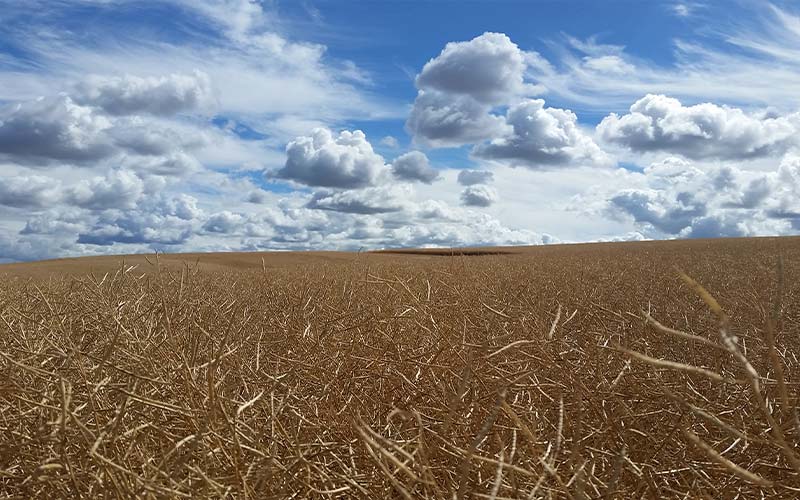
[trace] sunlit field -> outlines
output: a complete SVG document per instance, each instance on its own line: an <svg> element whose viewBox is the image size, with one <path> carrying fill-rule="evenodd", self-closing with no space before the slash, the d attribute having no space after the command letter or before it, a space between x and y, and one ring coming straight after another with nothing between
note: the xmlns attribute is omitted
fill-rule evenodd
<svg viewBox="0 0 800 500"><path fill-rule="evenodd" d="M800 423L796 410L800 377L800 238L732 239L392 253L238 254L96 258L0 266L0 498L180 498L795 498L800 490Z"/></svg>

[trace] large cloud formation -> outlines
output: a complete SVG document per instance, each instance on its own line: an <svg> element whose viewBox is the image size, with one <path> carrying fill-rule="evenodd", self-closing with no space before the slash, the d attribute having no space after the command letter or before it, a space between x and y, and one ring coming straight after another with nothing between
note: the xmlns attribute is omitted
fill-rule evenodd
<svg viewBox="0 0 800 500"><path fill-rule="evenodd" d="M175 12L204 27L201 39L193 29L185 31L186 42L153 32L153 40L129 42L108 49L85 45L81 36L60 31L46 43L22 45L33 38L7 32L30 56L14 70L0 74L0 203L0 261L113 252L379 248L400 246L536 244L557 240L522 227L562 223L565 200L595 218L564 222L565 232L581 239L610 236L659 238L799 233L800 227L800 160L797 153L799 114L786 114L786 101L772 103L781 111L749 111L719 104L689 105L644 89L643 82L663 80L664 73L625 54L624 48L565 38L573 47L554 66L501 33L485 33L470 40L449 43L423 66L414 81L417 94L409 114L403 104L375 95L372 76L352 62L333 58L322 45L289 40L275 33L278 18L257 0L170 1L185 7ZM592 131L569 109L597 87L575 88L588 82L608 88L612 80L614 104L608 105L609 92L596 92L589 107L593 112L630 108L629 112L609 116ZM413 151L399 149L409 141L385 137L379 151L393 150L391 163L375 151L363 131L340 129L359 122L385 136L404 115ZM619 155L626 168L650 162L643 172L604 168L612 162L598 144ZM654 89L697 102L708 98L681 92L685 78L675 78L680 85ZM85 11L115 9L115 2L79 2ZM428 158L470 164L474 170L453 171ZM32 16L30 32L51 28ZM107 34L87 24L88 40ZM462 147L461 151L431 152L424 148ZM73 2L57 2L58 13ZM550 107L540 97L546 89Z"/></svg>
<svg viewBox="0 0 800 500"><path fill-rule="evenodd" d="M630 113L622 116L613 113L605 118L597 127L597 131L605 141L624 146L636 152L651 152L656 151L678 154L695 160L706 159L737 160L780 155L798 143L798 134L800 130L800 113L779 117L759 116L745 113L741 109L707 103L685 107L679 100L661 95L648 94L634 103L630 108Z"/></svg>
<svg viewBox="0 0 800 500"><path fill-rule="evenodd" d="M505 104L532 89L524 83L525 55L506 35L498 33L486 33L469 41L450 43L443 49L440 55L426 63L416 80L419 93L406 125L407 129L416 141L434 146L454 146L473 143L493 137L507 129L502 118L491 114L492 106Z"/></svg>
<svg viewBox="0 0 800 500"><path fill-rule="evenodd" d="M536 168L563 166L576 164L608 165L611 161L589 135L578 126L576 115L567 109L545 108L543 99L529 99L542 89L525 79L529 65L538 61L538 56L523 51L504 34L486 33L469 41L447 44L440 54L425 65L415 81L419 91L405 127L417 142L434 147L451 147L474 143L473 154L478 158L495 160L517 166ZM497 108L506 108L505 116L497 113Z"/></svg>
<svg viewBox="0 0 800 500"><path fill-rule="evenodd" d="M403 104L375 94L369 83L374 77L352 62L332 57L322 45L290 40L276 33L280 19L260 1L177 1L175 26L193 23L180 37L156 31L146 40L122 38L111 47L98 47L85 41L104 37L110 28L84 22L81 32L68 32L32 15L30 32L54 32L45 44L35 37L7 33L26 50L25 62L6 54L21 69L0 74L0 249L0 261L113 253L322 248L347 250L399 246L540 243L553 238L508 226L475 208L458 205L459 186L442 181L435 189L429 185L452 174L430 161L424 152L399 150L405 140L385 140L383 146L397 150L390 164L374 150L362 131L338 130L347 123L398 118L405 110ZM474 41L452 44L419 75L419 124L436 143L480 142L514 132L500 109L537 91L524 77L527 56L503 34L487 34ZM73 18L74 13L108 15L118 7L114 2L58 2L52 18ZM133 18L122 20L134 32L148 26ZM152 13L147 4L135 8Z"/></svg>

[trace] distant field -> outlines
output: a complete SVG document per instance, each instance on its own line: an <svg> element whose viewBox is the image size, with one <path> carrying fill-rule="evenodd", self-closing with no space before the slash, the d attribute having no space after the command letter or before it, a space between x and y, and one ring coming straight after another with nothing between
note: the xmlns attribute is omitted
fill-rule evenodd
<svg viewBox="0 0 800 500"><path fill-rule="evenodd" d="M473 249L360 252L194 254L67 259L0 266L0 498L132 497L360 498L796 498L800 489L800 421L796 410L800 384L800 238L762 238ZM677 267L709 292L680 277Z"/></svg>

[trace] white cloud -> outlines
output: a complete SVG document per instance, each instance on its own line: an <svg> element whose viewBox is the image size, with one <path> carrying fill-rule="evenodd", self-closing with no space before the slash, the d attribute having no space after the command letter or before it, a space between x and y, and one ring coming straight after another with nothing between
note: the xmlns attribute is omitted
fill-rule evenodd
<svg viewBox="0 0 800 500"><path fill-rule="evenodd" d="M688 17L691 12L691 8L687 4L683 3L676 3L672 5L672 10L674 14L680 17Z"/></svg>
<svg viewBox="0 0 800 500"><path fill-rule="evenodd" d="M37 163L53 161L84 162L92 162L109 156L117 150L107 132L112 126L112 122L106 117L94 113L93 109L75 104L66 94L52 98L43 98L9 105L0 114L0 155L22 163Z"/></svg>
<svg viewBox="0 0 800 500"><path fill-rule="evenodd" d="M380 144L387 147L391 149L396 149L400 147L400 145L398 139L393 136L385 136L380 140Z"/></svg>
<svg viewBox="0 0 800 500"><path fill-rule="evenodd" d="M198 160L193 156L181 151L168 152L165 156L124 157L120 160L120 164L143 175L154 175L178 177L182 177L194 172L202 170L202 166Z"/></svg>
<svg viewBox="0 0 800 500"><path fill-rule="evenodd" d="M545 234L539 234L526 230L514 230L505 226L491 216L470 211L459 212L459 220L455 222L445 222L411 225L407 225L391 231L389 241L392 245L407 247L452 247L475 246L519 245L531 245L558 242L552 236Z"/></svg>
<svg viewBox="0 0 800 500"><path fill-rule="evenodd" d="M86 219L82 211L74 208L68 208L62 207L57 210L50 210L34 215L28 219L23 229L20 231L20 235L51 235L74 236L86 229Z"/></svg>
<svg viewBox="0 0 800 500"><path fill-rule="evenodd" d="M545 108L543 100L537 99L524 101L509 108L506 118L507 123L513 127L513 133L494 139L487 143L476 146L472 151L475 156L485 159L507 161L512 164L536 168L552 166L574 166L579 163L591 165L610 165L610 159L591 138L578 127L576 115L568 110L553 108Z"/></svg>
<svg viewBox="0 0 800 500"><path fill-rule="evenodd" d="M677 2L669 6L672 12L708 29L692 30L693 38L683 37L670 39L673 49L668 62L635 56L623 46L600 43L596 36L583 41L567 36L549 42L552 60L529 65L528 76L547 89L548 95L556 96L577 108L604 112L624 109L634 100L649 93L670 95L691 102L724 102L742 107L773 106L785 111L797 109L800 99L797 91L797 66L800 61L800 32L797 28L800 18L792 9L765 2L740 3L736 5L737 13L730 20L722 19L702 2Z"/></svg>
<svg viewBox="0 0 800 500"><path fill-rule="evenodd" d="M205 131L193 134L196 130L191 130L179 123L166 122L139 116L114 119L112 127L108 129L108 135L113 139L113 145L123 152L146 156L155 156L168 155L179 150L190 150L197 149L205 145L207 139Z"/></svg>
<svg viewBox="0 0 800 500"><path fill-rule="evenodd" d="M406 125L407 129L417 142L437 147L452 146L473 143L498 136L508 130L502 117L492 114L492 108L497 105L506 105L528 95L536 94L541 89L525 81L525 72L528 62L528 54L520 50L504 33L485 33L469 41L448 43L439 55L426 63L416 80L419 92Z"/></svg>
<svg viewBox="0 0 800 500"><path fill-rule="evenodd" d="M84 208L102 210L114 208L121 209L133 209L144 194L145 186L142 180L133 173L122 170L115 170L110 172L104 177L96 177L88 181L84 181L68 189L65 196L68 203Z"/></svg>
<svg viewBox="0 0 800 500"><path fill-rule="evenodd" d="M262 204L266 203L269 199L269 193L264 190L260 189L256 189L249 192L246 199L249 203Z"/></svg>
<svg viewBox="0 0 800 500"><path fill-rule="evenodd" d="M97 106L112 115L125 115L145 113L156 115L173 115L178 113L197 110L212 105L213 98L210 80L207 74L200 71L196 71L190 74L174 74L163 76L140 77L133 75L126 75L119 77L110 77L94 76L78 85L76 101L85 105Z"/></svg>
<svg viewBox="0 0 800 500"><path fill-rule="evenodd" d="M391 166L392 173L394 177L400 180L430 184L437 180L440 176L438 171L430 165L428 158L424 153L417 151L412 151L402 155L394 160Z"/></svg>
<svg viewBox="0 0 800 500"><path fill-rule="evenodd" d="M479 102L468 96L452 96L435 91L420 90L406 124L406 128L416 142L435 147L450 147L479 142L505 133L508 129L503 117L490 114L491 106Z"/></svg>
<svg viewBox="0 0 800 500"><path fill-rule="evenodd" d="M141 245L147 245L143 248L162 249L188 242L195 230L190 222L171 216L167 216L150 212L134 211L130 210L119 214L112 212L103 214L98 221L86 231L79 234L76 242L83 245L94 246Z"/></svg>
<svg viewBox="0 0 800 500"><path fill-rule="evenodd" d="M503 104L508 102L510 98L531 92L532 88L524 83L524 72L526 68L525 54L505 34L488 32L469 41L448 43L439 55L427 62L416 79L417 87L428 91L436 91L447 94L464 96L485 104Z"/></svg>
<svg viewBox="0 0 800 500"><path fill-rule="evenodd" d="M10 162L42 169L59 164L72 164L93 167L113 160L135 169L161 175L182 175L199 168L198 161L187 152L202 147L206 139L205 135L184 125L143 117L113 117L96 108L75 103L69 95L62 95L9 104L0 113L0 157Z"/></svg>
<svg viewBox="0 0 800 500"><path fill-rule="evenodd" d="M170 22L181 29L181 38L168 31L147 31L147 36L142 36L142 24L155 4L114 0L107 2L95 2L90 6L105 15L124 11L135 30L109 32L110 28L101 24L83 23L84 34L47 23L56 16L77 16L73 2L49 2L40 8L48 10L48 16L26 15L26 30L11 30L12 42L25 47L27 64L21 69L0 69L0 101L28 100L60 90L69 91L86 86L101 98L95 87L99 84L111 108L120 110L143 105L136 95L159 95L158 89L178 92L164 97L172 109L184 109L197 99L211 97L214 111L252 124L279 121L315 121L321 125L336 126L348 118L398 117L405 112L400 104L367 91L370 76L352 62L329 56L324 45L309 43L280 34L287 31L277 13L260 2L247 0L163 0L184 7ZM86 41L94 38L101 39L114 38L115 44L93 44ZM119 102L120 91L133 92ZM162 114L157 106L148 105L152 112ZM9 10L26 10L21 4ZM220 29L218 34L205 25ZM86 83L89 74L92 84Z"/></svg>
<svg viewBox="0 0 800 500"><path fill-rule="evenodd" d="M526 98L542 89L526 81L527 68L544 63L536 54L523 52L504 34L486 33L467 42L448 43L441 54L426 64L415 80L419 92L405 126L416 142L434 147L450 147L479 143L472 150L476 157L536 168L571 165L578 162L593 165L609 165L610 159L578 125L577 116L569 110L545 107L543 100ZM613 72L629 69L620 58L602 56L586 61L591 66ZM496 113L505 106L505 116Z"/></svg>
<svg viewBox="0 0 800 500"><path fill-rule="evenodd" d="M407 206L411 191L408 185L374 187L356 190L338 191L322 191L314 193L308 204L308 208L358 214L376 214L401 211Z"/></svg>
<svg viewBox="0 0 800 500"><path fill-rule="evenodd" d="M323 128L317 128L308 136L297 137L286 146L287 159L285 165L275 173L276 177L293 181L310 186L340 188L357 188L376 185L389 171L382 157L375 152L362 131L342 131L336 138L330 130Z"/></svg>
<svg viewBox="0 0 800 500"><path fill-rule="evenodd" d="M636 152L660 151L680 155L694 159L744 159L769 156L778 156L797 143L800 130L800 113L779 117L761 117L746 113L740 109L708 103L686 106L676 99L660 95L649 94L634 103L630 108L630 113L622 116L611 114L598 125L597 131L605 141L625 146Z"/></svg>
<svg viewBox="0 0 800 500"><path fill-rule="evenodd" d="M588 56L584 57L584 65L588 70L603 73L620 74L618 75L635 73L635 67L631 64L626 62L624 59L617 55L605 55L594 57Z"/></svg>
<svg viewBox="0 0 800 500"><path fill-rule="evenodd" d="M747 171L728 166L700 169L680 158L667 158L648 167L641 173L629 173L624 176L628 187L606 186L603 190L574 199L576 205L589 212L598 210L613 218L630 218L643 235L653 238L676 237L710 237L747 236L796 233L800 227L794 227L800 213L796 194L800 188L796 180L785 174L794 162L789 154L776 170L766 173Z"/></svg>
<svg viewBox="0 0 800 500"><path fill-rule="evenodd" d="M0 178L0 205L12 207L32 209L44 208L58 202L61 197L60 182L49 177L36 175L27 176Z"/></svg>
<svg viewBox="0 0 800 500"><path fill-rule="evenodd" d="M203 230L213 233L222 233L226 234L234 232L241 227L244 222L244 218L239 214L233 213L229 211L224 211L210 216L203 226Z"/></svg>
<svg viewBox="0 0 800 500"><path fill-rule="evenodd" d="M493 181L494 175L491 171L483 170L460 170L457 179L458 183L464 186L469 186L479 184L487 184Z"/></svg>
<svg viewBox="0 0 800 500"><path fill-rule="evenodd" d="M691 226L695 218L706 216L707 208L704 202L696 200L689 192L682 192L677 195L671 192L664 192L651 189L627 189L618 192L609 199L609 211L619 211L632 217L636 223L649 226L662 233L669 235L676 235L686 228Z"/></svg>
<svg viewBox="0 0 800 500"><path fill-rule="evenodd" d="M777 8L763 11L769 26L743 19L738 30L709 30L691 43L677 39L671 63L657 64L632 55L623 47L562 37L563 46L546 41L552 61L514 44L505 34L491 33L449 44L423 67L414 82L418 93L411 109L378 95L388 77L335 57L322 45L292 38L275 11L254 0L167 0L181 30L180 37L120 31L113 45L85 43L108 35L107 27L85 25L86 37L48 24L45 17L31 16L25 30L4 30L26 53L26 61L0 55L0 99L8 104L0 112L0 259L161 250L350 249L401 246L527 244L557 241L548 232L570 241L800 233L800 162L797 158L797 68L800 40L797 17ZM425 152L439 162L463 161L469 149L472 171L432 167L426 153L399 151L404 138L385 136L379 143L396 158L389 166L360 131L338 131L366 120L387 120L364 130L394 131L402 117L417 148L475 146L451 152ZM149 10L148 4L107 0L80 5L88 8ZM604 167L611 161L598 142L627 167L650 164L642 173ZM568 107L587 119L617 111L592 133ZM41 3L56 18L68 11L70 2ZM272 186L263 185L262 171L272 175ZM549 106L533 97L547 92Z"/></svg>
<svg viewBox="0 0 800 500"><path fill-rule="evenodd" d="M477 207L487 207L498 201L498 195L495 189L485 185L471 185L464 189L461 194L461 200L463 205Z"/></svg>
<svg viewBox="0 0 800 500"><path fill-rule="evenodd" d="M175 195L177 196L159 200L156 206L160 213L169 216L173 216L183 220L189 221L201 218L204 212L197 205L198 201L195 197L184 194Z"/></svg>
<svg viewBox="0 0 800 500"><path fill-rule="evenodd" d="M268 19L268 15L263 9L259 0L171 0L177 3L199 11L219 26L233 39L239 41L245 40L247 35L264 24Z"/></svg>

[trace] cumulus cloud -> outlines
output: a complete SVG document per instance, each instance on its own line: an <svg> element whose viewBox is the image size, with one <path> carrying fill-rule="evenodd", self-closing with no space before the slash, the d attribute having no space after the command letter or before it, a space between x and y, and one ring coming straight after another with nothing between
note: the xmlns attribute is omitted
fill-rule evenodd
<svg viewBox="0 0 800 500"><path fill-rule="evenodd" d="M247 194L246 201L250 203L258 204L262 204L266 203L269 199L269 194L265 191L261 189L256 189L251 191Z"/></svg>
<svg viewBox="0 0 800 500"><path fill-rule="evenodd" d="M203 228L199 227L205 217L203 212L197 205L197 199L189 195L180 194L172 197L158 195L142 199L135 208L126 210L112 209L80 215L66 215L78 227L75 242L87 249L98 247L110 247L120 245L133 245L139 248L162 249L166 246L172 247L186 243ZM59 212L58 221L49 220L47 225L56 227L65 221L64 216Z"/></svg>
<svg viewBox="0 0 800 500"><path fill-rule="evenodd" d="M435 147L450 147L479 142L505 133L508 129L503 117L491 114L491 106L480 102L468 96L452 96L435 91L420 90L406 124L407 131L414 137L415 141Z"/></svg>
<svg viewBox="0 0 800 500"><path fill-rule="evenodd" d="M470 186L478 184L487 184L493 181L494 175L491 171L483 170L463 170L458 173L457 182L463 186Z"/></svg>
<svg viewBox="0 0 800 500"><path fill-rule="evenodd" d="M738 237L747 236L749 232L747 228L743 226L742 220L734 214L726 213L722 213L699 218L695 219L689 227L682 232L681 236L689 238L707 238L730 237Z"/></svg>
<svg viewBox="0 0 800 500"><path fill-rule="evenodd" d="M439 55L427 62L416 79L417 86L421 89L438 91L443 93L467 96L479 102L489 104L502 104L508 101L509 96L516 96L531 90L523 81L526 65L524 52L504 34L487 32L469 41L448 43Z"/></svg>
<svg viewBox="0 0 800 500"><path fill-rule="evenodd" d="M235 232L236 230L240 228L244 221L244 217L240 215L226 210L212 215L208 219L203 226L203 230L213 233L222 233L226 234Z"/></svg>
<svg viewBox="0 0 800 500"><path fill-rule="evenodd" d="M115 152L115 148L106 131L113 126L108 118L94 113L93 109L75 104L69 96L62 95L54 98L43 98L14 104L6 107L0 114L0 155L24 163L35 163L54 160L72 162L96 161L109 156Z"/></svg>
<svg viewBox="0 0 800 500"><path fill-rule="evenodd" d="M114 208L119 209L129 209L134 208L144 192L144 183L139 177L130 172L122 170L115 170L110 172L104 177L96 177L90 180L83 181L68 189L65 197L68 202L79 207L97 210L102 210Z"/></svg>
<svg viewBox="0 0 800 500"><path fill-rule="evenodd" d="M0 260L87 254L140 252L156 249L169 251L339 248L484 244L540 243L546 239L536 233L508 227L499 221L458 205L458 190L441 193L451 204L427 196L428 185L439 177L424 154L416 151L400 156L390 165L374 151L363 132L311 129L367 119L392 119L407 115L406 107L361 88L372 77L352 62L333 59L322 45L290 40L271 31L278 26L257 0L169 1L185 8L174 9L176 25L190 22L204 30L187 29L178 39L165 32L104 48L85 43L107 33L90 22L72 34L33 15L29 32L54 31L48 43L13 33L9 42L26 47L25 74L2 73L0 100L8 104L0 109L0 160L4 176L0 188ZM436 144L455 144L465 140L480 142L510 133L503 108L539 90L524 79L529 57L502 34L486 34L472 41L448 46L419 73L418 128ZM262 171L308 187L271 194L259 189L246 172ZM87 18L113 11L115 2L83 2L80 8ZM73 4L62 2L54 7L54 18L72 14ZM401 141L387 136L380 145L396 150ZM68 89L68 93L37 99L51 89ZM288 143L285 156L275 145ZM210 122L204 114L213 110L216 116Z"/></svg>
<svg viewBox="0 0 800 500"><path fill-rule="evenodd" d="M381 139L380 144L387 147L392 149L396 149L400 147L400 145L398 139L393 136L386 136Z"/></svg>
<svg viewBox="0 0 800 500"><path fill-rule="evenodd" d="M55 97L42 98L8 105L0 113L0 158L20 164L39 167L60 163L93 166L105 160L127 156L126 160L133 162L141 160L140 156L151 157L143 159L141 167L170 175L185 173L197 167L197 162L183 150L202 146L206 139L201 135L191 135L184 128L141 117L111 117L92 107L78 104L68 95L60 95Z"/></svg>
<svg viewBox="0 0 800 500"><path fill-rule="evenodd" d="M585 207L595 206L612 218L632 220L640 231L649 238L680 237L694 238L789 234L799 229L794 222L800 220L799 183L791 174L794 155L788 155L776 170L764 173L744 170L729 166L699 169L686 160L672 157L650 165L641 173L629 173L619 179L632 187L614 188L575 200ZM596 205L592 198L600 200Z"/></svg>
<svg viewBox="0 0 800 500"><path fill-rule="evenodd" d="M143 174L177 177L182 177L193 172L202 170L202 166L198 160L193 156L182 151L174 151L162 156L126 157L121 162L125 167Z"/></svg>
<svg viewBox="0 0 800 500"><path fill-rule="evenodd" d="M275 173L275 177L291 180L308 186L338 188L359 188L376 185L388 170L382 157L375 152L362 131L342 131L336 138L328 128L315 128L310 136L301 136L288 143L286 149L287 159L285 165Z"/></svg>
<svg viewBox="0 0 800 500"><path fill-rule="evenodd" d="M33 176L19 176L0 178L0 205L18 208L33 209L45 208L57 203L61 199L60 182L48 177L35 175Z"/></svg>
<svg viewBox="0 0 800 500"><path fill-rule="evenodd" d="M122 152L145 156L162 156L173 155L178 151L193 148L198 148L206 144L206 135L193 130L172 124L168 125L161 121L148 119L143 117L136 116L115 119L112 127L107 132L115 147L119 148Z"/></svg>
<svg viewBox="0 0 800 500"><path fill-rule="evenodd" d="M80 209L60 207L58 210L49 210L34 215L28 219L23 229L20 231L20 235L56 235L73 236L86 229L86 218Z"/></svg>
<svg viewBox="0 0 800 500"><path fill-rule="evenodd" d="M190 221L198 219L202 217L204 213L198 206L198 199L192 196L185 194L178 194L177 196L169 197L163 197L155 203L152 209L163 215L167 216L176 217L181 220Z"/></svg>
<svg viewBox="0 0 800 500"><path fill-rule="evenodd" d="M451 206L444 202L439 200L426 200L416 205L415 210L415 216L423 220L427 220L432 219L444 221L457 222L461 217L461 213L459 209Z"/></svg>
<svg viewBox="0 0 800 500"><path fill-rule="evenodd" d="M140 77L132 75L113 77L94 76L78 86L76 97L76 101L85 105L95 106L112 115L127 115L143 113L166 116L199 109L210 105L213 100L211 84L207 73L196 71L190 74L174 74L163 76Z"/></svg>
<svg viewBox="0 0 800 500"><path fill-rule="evenodd" d="M655 190L637 189L621 190L609 200L612 210L617 210L630 216L639 224L646 224L665 234L677 235L685 228L691 226L694 218L706 215L707 209L705 204L695 199L690 193L686 192L675 195Z"/></svg>
<svg viewBox="0 0 800 500"><path fill-rule="evenodd" d="M406 202L412 191L406 186L380 186L382 187L367 188L358 190L336 191L322 191L315 193L307 204L308 208L358 214L377 214L401 211L406 206Z"/></svg>
<svg viewBox="0 0 800 500"><path fill-rule="evenodd" d="M5 263L19 261L39 260L64 255L74 254L77 248L73 241L57 238L50 235L30 235L22 237L15 235L10 236L0 233L0 263Z"/></svg>
<svg viewBox="0 0 800 500"><path fill-rule="evenodd" d="M607 154L587 135L578 127L576 115L570 111L556 108L544 108L544 100L537 99L524 101L509 108L506 118L507 123L513 127L513 133L494 139L487 143L476 146L472 153L479 158L506 161L513 165L518 165L536 168L582 164L597 165L608 165L610 160Z"/></svg>
<svg viewBox="0 0 800 500"><path fill-rule="evenodd" d="M584 133L578 125L576 115L569 110L545 107L542 99L528 99L542 89L525 81L528 66L544 63L537 54L522 51L504 34L486 33L469 41L448 43L441 53L426 64L416 79L418 94L405 126L416 142L435 147L452 147L476 143L473 153L476 157L536 168L576 164L607 165L611 161L590 136ZM600 57L587 60L586 64L609 71L626 70L621 60Z"/></svg>
<svg viewBox="0 0 800 500"><path fill-rule="evenodd" d="M800 113L779 117L765 117L749 114L737 108L706 103L685 107L679 100L661 95L649 94L634 103L627 114L621 116L614 113L604 118L596 130L605 141L627 147L636 152L658 151L681 155L691 159L707 159L738 160L769 156L779 156L798 143L798 134L800 130Z"/></svg>
<svg viewBox="0 0 800 500"><path fill-rule="evenodd" d="M553 243L559 241L548 234L540 234L527 230L519 230L509 228L487 214L462 209L458 214L458 220L454 222L434 222L426 224L406 225L399 228L390 230L388 241L393 242L395 246L414 247L453 247L476 246L519 245L532 245Z"/></svg>
<svg viewBox="0 0 800 500"><path fill-rule="evenodd" d="M784 221L790 223L793 229L800 231L800 156L796 153L790 153L783 158L774 177L770 179L774 189L766 199L769 204L767 215L772 219Z"/></svg>
<svg viewBox="0 0 800 500"><path fill-rule="evenodd" d="M103 177L96 177L88 181L83 181L72 187L67 192L66 197L69 202L79 207L99 210L116 209L133 209L145 193L146 187L155 186L162 187L162 183L158 181L152 184L146 183L133 173L122 170L113 170Z"/></svg>
<svg viewBox="0 0 800 500"><path fill-rule="evenodd" d="M407 181L415 181L427 184L431 184L440 177L439 172L431 166L427 157L424 153L417 151L411 151L395 159L391 166L392 173L396 179Z"/></svg>
<svg viewBox="0 0 800 500"><path fill-rule="evenodd" d="M727 207L736 208L752 209L757 207L763 203L774 191L774 185L767 176L754 179L738 193L734 200L726 204Z"/></svg>
<svg viewBox="0 0 800 500"><path fill-rule="evenodd" d="M461 201L463 205L477 207L488 207L495 203L498 199L497 191L489 186L483 185L473 185L465 188L461 194Z"/></svg>
<svg viewBox="0 0 800 500"><path fill-rule="evenodd" d="M448 43L439 55L427 62L415 81L419 92L405 127L416 141L436 147L447 147L473 143L495 137L507 131L509 127L504 122L503 117L492 114L493 106L506 105L525 95L532 95L541 89L524 81L525 73L530 55L524 52L503 33L485 33L469 41Z"/></svg>
<svg viewBox="0 0 800 500"><path fill-rule="evenodd" d="M130 210L119 214L112 212L105 213L88 229L78 235L77 243L87 245L109 246L119 244L144 244L156 249L161 245L176 245L187 242L193 234L194 230L191 223L176 217L149 212Z"/></svg>

